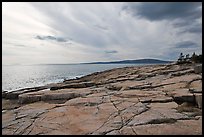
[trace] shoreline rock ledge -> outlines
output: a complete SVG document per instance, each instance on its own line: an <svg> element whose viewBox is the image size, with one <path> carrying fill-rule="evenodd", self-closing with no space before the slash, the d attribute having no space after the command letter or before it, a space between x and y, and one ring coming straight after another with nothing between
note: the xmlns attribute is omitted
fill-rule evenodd
<svg viewBox="0 0 204 137"><path fill-rule="evenodd" d="M2 92L2 134L5 135L90 135L176 135L202 135L202 64L195 67L195 64L185 64L179 65L173 63L169 64L141 66L118 68L101 72L97 72L80 78L65 81L61 83L55 83L39 87L35 87L17 90L12 92Z"/></svg>

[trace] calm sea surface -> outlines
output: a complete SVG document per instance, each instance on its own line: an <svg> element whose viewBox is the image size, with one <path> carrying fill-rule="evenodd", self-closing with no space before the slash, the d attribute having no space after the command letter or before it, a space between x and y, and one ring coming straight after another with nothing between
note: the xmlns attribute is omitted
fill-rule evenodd
<svg viewBox="0 0 204 137"><path fill-rule="evenodd" d="M75 65L18 65L6 66L2 66L2 91L5 90L9 91L18 89L23 88L29 87L42 86L50 83L54 83L61 82L65 79L67 79L79 77L96 72L97 72L114 68L118 68L128 66L134 66L145 65L143 64L77 64Z"/></svg>

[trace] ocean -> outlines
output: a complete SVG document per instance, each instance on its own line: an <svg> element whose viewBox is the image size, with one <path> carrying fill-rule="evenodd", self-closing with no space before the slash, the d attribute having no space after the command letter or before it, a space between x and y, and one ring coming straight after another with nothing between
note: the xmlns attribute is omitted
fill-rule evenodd
<svg viewBox="0 0 204 137"><path fill-rule="evenodd" d="M146 65L144 64L78 64L70 65L72 64L67 64L65 65L20 65L2 66L2 91L10 91L19 89L24 88L32 87L41 86L52 83L62 82L65 79L69 79L79 77L96 72L98 72L114 68L119 68L127 66L135 66Z"/></svg>

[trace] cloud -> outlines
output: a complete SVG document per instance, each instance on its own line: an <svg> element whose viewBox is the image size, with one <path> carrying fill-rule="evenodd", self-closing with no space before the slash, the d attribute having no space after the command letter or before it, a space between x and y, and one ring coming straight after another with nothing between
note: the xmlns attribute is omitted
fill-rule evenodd
<svg viewBox="0 0 204 137"><path fill-rule="evenodd" d="M187 28L183 31L181 32L184 33L188 32L191 33L197 33L202 34L202 26L194 26L196 27Z"/></svg>
<svg viewBox="0 0 204 137"><path fill-rule="evenodd" d="M28 47L26 45L18 44L20 45L16 45L14 46L21 47Z"/></svg>
<svg viewBox="0 0 204 137"><path fill-rule="evenodd" d="M180 26L181 30L180 33L193 33L202 34L202 24L197 24L193 23L195 24L192 23L192 24L184 26Z"/></svg>
<svg viewBox="0 0 204 137"><path fill-rule="evenodd" d="M109 30L109 28L105 26L99 25L93 25L96 27L102 30L106 30L105 31Z"/></svg>
<svg viewBox="0 0 204 137"><path fill-rule="evenodd" d="M59 42L67 42L68 40L64 38L60 37L48 36L40 36L38 35L34 38L41 40L53 40Z"/></svg>
<svg viewBox="0 0 204 137"><path fill-rule="evenodd" d="M140 18L144 18L149 20L152 21L169 20L176 19L196 19L201 17L202 15L202 9L199 7L203 6L201 2L147 2L143 3L127 3L123 9L128 11L128 12L134 16L139 16Z"/></svg>
<svg viewBox="0 0 204 137"><path fill-rule="evenodd" d="M191 41L182 41L184 42L180 42L176 44L175 48L196 48L199 46L197 44Z"/></svg>
<svg viewBox="0 0 204 137"><path fill-rule="evenodd" d="M106 51L105 52L105 53L112 54L118 53L118 51L114 50L108 50Z"/></svg>
<svg viewBox="0 0 204 137"><path fill-rule="evenodd" d="M74 63L100 61L106 61L145 58L173 59L177 59L176 53L194 52L198 53L202 51L202 36L201 38L202 30L202 6L194 3L187 4L185 3L181 4L180 9L173 3L124 3L120 2L116 3L105 2L99 3L82 3L62 3L58 2L54 3L51 2L47 3L36 2L34 3L4 3L2 10L2 53L4 53L2 56L4 63L19 63L21 64L32 63L36 64L41 63ZM190 42L199 45L194 48L192 46L185 46L181 48L178 43L182 44L181 41L187 42L186 45ZM20 46L17 45L26 45L26 49ZM179 11L178 13L171 9L175 9ZM69 48L65 46L69 44Z"/></svg>
<svg viewBox="0 0 204 137"><path fill-rule="evenodd" d="M172 24L175 28L179 28L180 30L179 34L180 33L193 33L202 34L202 21L199 21L203 18L198 18L200 19L190 20L178 20L173 22Z"/></svg>
<svg viewBox="0 0 204 137"><path fill-rule="evenodd" d="M202 22L200 21L202 17L202 3L200 2L147 2L145 3L127 3L123 8L124 12L125 11L134 17L151 21L167 21L169 26L169 24L176 28L178 28L178 33L198 33L198 34L202 33Z"/></svg>
<svg viewBox="0 0 204 137"><path fill-rule="evenodd" d="M99 4L93 3L49 3L45 4L37 3L32 3L30 4L44 15L49 18L48 22L49 22L50 27L55 29L56 30L62 35L66 36L67 35L72 36L76 42L85 44L85 45L89 46L93 46L98 45L99 47L103 47L108 44L108 39L97 29L94 29L100 26L100 30L106 30L103 19L101 17L105 13L103 13L99 10L103 9L103 4L100 4L102 8L94 8ZM97 14L100 14L100 11L102 14L98 16ZM97 24L104 24L102 25L95 25Z"/></svg>

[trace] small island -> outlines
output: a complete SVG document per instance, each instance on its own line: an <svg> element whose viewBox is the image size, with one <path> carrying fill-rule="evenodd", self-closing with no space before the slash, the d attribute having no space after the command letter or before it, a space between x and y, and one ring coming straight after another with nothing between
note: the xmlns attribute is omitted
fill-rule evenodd
<svg viewBox="0 0 204 137"><path fill-rule="evenodd" d="M139 59L137 60L126 60L118 61L104 62L98 62L84 63L81 64L138 64L140 63L143 64L161 64L159 63L163 64L166 63L170 63L174 61L167 61L155 59Z"/></svg>

